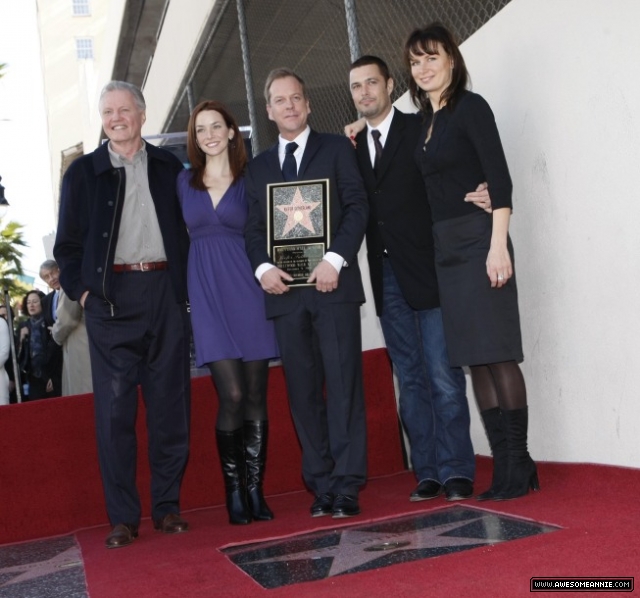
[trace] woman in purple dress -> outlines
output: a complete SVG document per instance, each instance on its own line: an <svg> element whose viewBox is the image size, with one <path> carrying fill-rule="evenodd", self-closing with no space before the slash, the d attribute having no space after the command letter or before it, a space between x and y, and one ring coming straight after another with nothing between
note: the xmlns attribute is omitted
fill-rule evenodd
<svg viewBox="0 0 640 598"><path fill-rule="evenodd" d="M191 168L181 173L178 180L178 192L191 240L188 267L188 287L197 366L206 365L210 369L219 400L216 428L216 440L221 461L230 524L246 524L254 520L270 520L274 515L265 502L262 489L267 448L268 425L266 400L269 359L279 356L273 326L265 317L263 292L254 277L245 250L243 232L247 214L243 174L247 159L244 143L235 120L221 103L206 100L195 108L189 120L187 147Z"/></svg>

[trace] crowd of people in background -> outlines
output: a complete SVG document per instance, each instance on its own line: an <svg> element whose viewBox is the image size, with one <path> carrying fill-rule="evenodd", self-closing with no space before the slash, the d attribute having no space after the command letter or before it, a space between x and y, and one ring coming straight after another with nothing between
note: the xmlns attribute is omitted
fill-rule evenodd
<svg viewBox="0 0 640 598"><path fill-rule="evenodd" d="M0 325L0 405L35 400L88 393L92 393L91 368L88 352L88 343L83 311L77 303L72 301L64 294L59 281L59 268L55 260L49 259L42 263L39 273L41 279L52 290L47 294L38 289L29 290L19 303L17 313L11 305L9 317L7 304L0 305L0 316L7 325ZM15 359L18 375L15 370L9 333L9 320L13 328ZM16 383L21 385L16 391Z"/></svg>
<svg viewBox="0 0 640 598"><path fill-rule="evenodd" d="M463 366L470 367L473 386L494 458L494 481L478 500L507 500L539 488L536 467L527 449L528 410L525 383L518 364L523 359L512 243L508 231L512 205L510 176L493 114L484 98L468 90L466 65L451 32L438 22L412 32L403 54L418 115L406 115L392 107L393 80L383 58L363 55L344 74L361 120L345 127L346 137L316 132L309 126L310 100L304 80L289 68L274 69L265 83L266 111L279 130L278 143L249 161L235 118L217 101L204 101L194 109L188 124L188 171L172 154L142 139L146 105L140 89L126 82L110 81L100 96L99 109L108 143L71 164L63 179L59 225L52 259L43 263L39 275L52 291L30 290L24 298L15 333L25 401L94 391L100 466L111 530L105 542L107 549L128 546L138 535L141 510L135 479L137 385L141 384L147 408L153 525L169 535L189 530L179 506L180 485L188 457L190 408L189 341L193 329L197 364L209 368L219 401L215 431L232 525L273 519L262 492L268 432L267 384L270 359L282 358L292 416L302 449L302 476L313 497L310 516L354 517L360 513L359 493L367 478L366 428L363 387L360 307L365 299L357 256L365 235L376 310L399 383L399 415L408 434L417 485L408 500L466 500L474 495L475 459L469 431L469 410ZM326 181L327 248L300 283L271 252L270 187ZM15 374L7 360L11 330L0 325L0 404L8 403ZM283 234L313 225L299 208L307 201L295 195Z"/></svg>

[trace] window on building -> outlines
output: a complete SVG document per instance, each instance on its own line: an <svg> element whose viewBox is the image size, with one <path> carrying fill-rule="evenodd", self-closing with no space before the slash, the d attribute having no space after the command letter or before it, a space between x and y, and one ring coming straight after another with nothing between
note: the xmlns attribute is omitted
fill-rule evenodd
<svg viewBox="0 0 640 598"><path fill-rule="evenodd" d="M74 16L86 16L90 15L90 7L89 0L72 0L72 10Z"/></svg>
<svg viewBox="0 0 640 598"><path fill-rule="evenodd" d="M76 38L76 52L78 60L91 60L94 58L93 53L93 38Z"/></svg>

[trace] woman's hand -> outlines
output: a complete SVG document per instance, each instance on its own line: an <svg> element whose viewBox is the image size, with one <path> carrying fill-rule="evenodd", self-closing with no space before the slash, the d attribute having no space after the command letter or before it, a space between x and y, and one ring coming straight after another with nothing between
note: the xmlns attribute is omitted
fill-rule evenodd
<svg viewBox="0 0 640 598"><path fill-rule="evenodd" d="M344 132L346 136L350 139L354 147L357 145L355 139L356 135L363 130L366 126L366 121L364 117L359 120L349 124L344 127Z"/></svg>
<svg viewBox="0 0 640 598"><path fill-rule="evenodd" d="M466 194L464 201L474 203L478 207L488 213L492 213L492 205L488 190L488 185L485 181L478 186L475 192L471 192Z"/></svg>
<svg viewBox="0 0 640 598"><path fill-rule="evenodd" d="M53 391L53 383L51 379L50 378L47 382L46 388L46 392L49 393Z"/></svg>
<svg viewBox="0 0 640 598"><path fill-rule="evenodd" d="M506 284L513 274L512 262L507 248L508 230L511 210L508 208L501 208L493 211L492 216L492 233L490 247L486 263L488 277L490 278L492 288L500 288Z"/></svg>
<svg viewBox="0 0 640 598"><path fill-rule="evenodd" d="M496 288L502 288L513 275L513 270L510 256L506 246L498 247L491 247L488 255L486 264L487 268L487 273L491 282L491 287Z"/></svg>

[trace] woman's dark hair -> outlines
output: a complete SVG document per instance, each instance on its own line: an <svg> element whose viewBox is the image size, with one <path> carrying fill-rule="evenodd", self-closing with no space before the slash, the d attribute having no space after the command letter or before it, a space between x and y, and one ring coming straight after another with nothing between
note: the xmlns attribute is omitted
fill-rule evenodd
<svg viewBox="0 0 640 598"><path fill-rule="evenodd" d="M411 73L411 56L429 55L438 54L438 43L440 43L445 51L451 58L453 62L452 77L451 82L442 95L441 100L449 109L453 109L455 105L467 87L469 79L468 71L461 53L452 33L441 23L435 22L423 28L416 29L411 33L404 46L404 63ZM427 93L418 86L410 73L409 80L409 89L412 100L419 106L423 113L429 114L433 111Z"/></svg>
<svg viewBox="0 0 640 598"><path fill-rule="evenodd" d="M197 143L195 120L198 114L204 111L216 111L222 116L227 127L235 132L233 139L229 141L228 150L229 160L234 182L243 174L247 161L247 154L243 139L238 126L234 118L222 103L215 101L208 100L202 102L195 107L190 117L187 132L187 151L193 174L191 181L191 186L200 190L207 190L203 180L206 163L206 155L199 147Z"/></svg>
<svg viewBox="0 0 640 598"><path fill-rule="evenodd" d="M27 304L28 298L30 295L34 294L38 295L41 301L41 303L45 296L43 292L37 289L33 289L26 294L22 301L21 307L23 315L24 314L28 314Z"/></svg>

